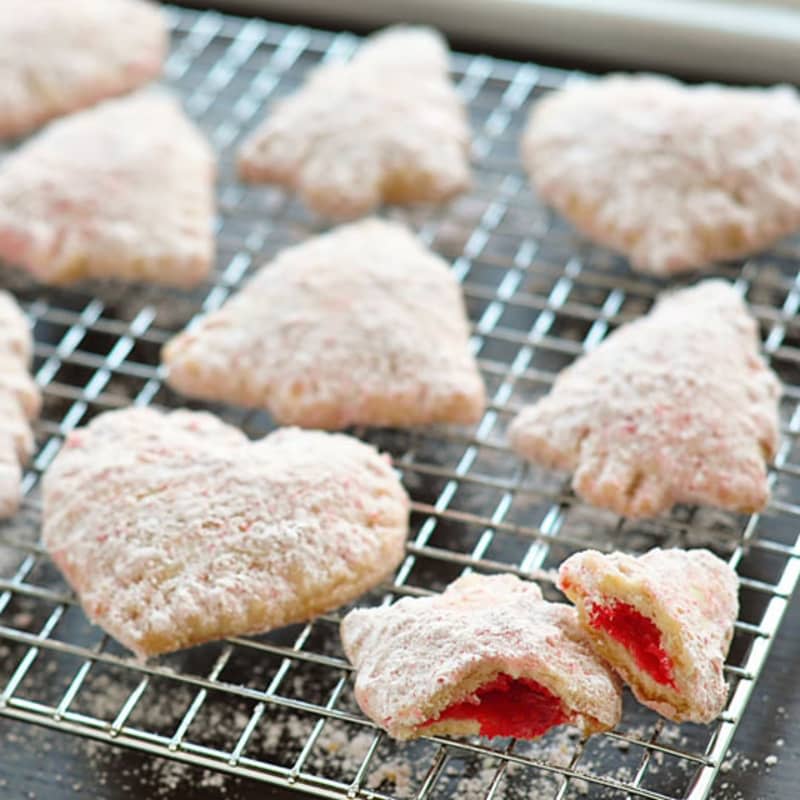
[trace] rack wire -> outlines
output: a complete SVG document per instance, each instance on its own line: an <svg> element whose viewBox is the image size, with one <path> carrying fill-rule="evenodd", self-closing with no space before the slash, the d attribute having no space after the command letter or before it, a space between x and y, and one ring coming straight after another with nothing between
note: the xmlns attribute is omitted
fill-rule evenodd
<svg viewBox="0 0 800 800"><path fill-rule="evenodd" d="M325 60L347 58L359 43L357 37L170 7L174 41L165 76L221 154L217 268L210 283L191 293L99 282L72 290L43 289L7 269L0 279L21 298L35 331L35 376L46 400L37 428L38 451L25 477L26 500L20 516L0 527L0 715L331 798L463 797L508 798L632 797L667 800L707 798L799 577L800 399L800 241L788 240L771 252L713 271L735 283L760 322L765 354L784 382L781 446L769 473L774 497L764 513L747 516L679 506L668 517L635 523L585 506L571 494L565 478L524 466L505 446L505 427L522 405L545 393L559 370L621 323L646 311L663 284L632 273L611 253L588 245L536 200L521 172L516 145L530 103L581 75L481 56L453 55L453 77L468 104L474 135L475 188L446 209L388 213L408 221L433 248L449 259L464 288L473 325L472 343L488 386L490 402L482 421L472 429L442 427L423 431L356 430L356 434L391 453L413 500L408 554L391 582L365 598L369 604L439 590L465 570L504 571L538 579L554 598L551 571L563 558L587 546L640 552L654 545L707 545L728 559L741 577L741 612L726 669L732 692L722 717L711 726L670 726L626 698L624 720L615 732L583 741L571 730L536 742L428 739L402 745L391 741L358 712L336 630L338 613L262 636L230 639L142 664L88 622L38 542L39 480L68 432L103 411L133 403L172 407L185 403L161 382L159 347L198 312L216 308L257 267L283 247L316 232L321 225L278 188L242 186L235 180L232 153L272 100L296 89L309 69ZM213 409L255 437L272 428L265 413Z"/></svg>

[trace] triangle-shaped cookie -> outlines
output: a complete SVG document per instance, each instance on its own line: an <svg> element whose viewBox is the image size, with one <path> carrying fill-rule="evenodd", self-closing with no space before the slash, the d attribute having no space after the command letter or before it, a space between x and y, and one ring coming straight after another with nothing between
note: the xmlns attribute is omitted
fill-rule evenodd
<svg viewBox="0 0 800 800"><path fill-rule="evenodd" d="M582 627L591 638L596 651L611 664L631 687L638 700L674 721L710 722L722 712L727 696L723 668L738 611L738 578L729 565L706 550L655 549L639 557L618 553L607 555L591 550L578 553L566 560L559 569L559 586L577 607Z"/></svg>
<svg viewBox="0 0 800 800"><path fill-rule="evenodd" d="M589 237L628 256L635 269L664 276L753 253L800 228L800 95L792 88L733 88L712 84L689 87L669 78L650 75L618 75L568 86L535 104L521 144L523 161L541 198L555 207Z"/></svg>
<svg viewBox="0 0 800 800"><path fill-rule="evenodd" d="M679 503L701 503L743 512L762 510L768 499L766 466L777 450L779 381L758 353L757 327L737 292L728 283L713 279L662 298L647 316L619 328L598 346L559 374L548 396L522 410L509 429L512 447L522 456L542 465L575 472L572 484L576 493L591 503L631 517L654 516Z"/></svg>
<svg viewBox="0 0 800 800"><path fill-rule="evenodd" d="M471 574L454 581L441 596L403 599L391 606L349 612L340 625L344 650L356 669L355 697L363 712L396 739L407 739L427 735L439 735L537 738L556 725L574 724L586 734L612 729L621 716L621 689L611 670L593 652L578 624L575 609L565 604L546 602L537 586L510 575L486 576Z"/></svg>
<svg viewBox="0 0 800 800"><path fill-rule="evenodd" d="M168 45L168 36L164 16L155 4L141 0L3 0L0 29L0 137L17 136L32 130L52 118L73 112L109 97L127 92L155 78L160 74Z"/></svg>
<svg viewBox="0 0 800 800"><path fill-rule="evenodd" d="M464 107L449 79L447 45L438 33L427 27L392 27L369 37L349 63L325 65L316 69L299 92L275 104L265 122L244 142L239 153L239 173L247 181L278 183L298 191L307 205L316 212L338 220L362 216L383 203L404 204L422 202L441 203L470 186L468 157L470 136Z"/></svg>
<svg viewBox="0 0 800 800"><path fill-rule="evenodd" d="M34 442L29 421L38 415L40 404L40 394L28 372L32 349L32 343L28 323L12 296L0 290L0 519L10 516L18 509L20 498L21 466L32 454Z"/></svg>
<svg viewBox="0 0 800 800"><path fill-rule="evenodd" d="M44 477L43 539L52 557L78 595L88 616L141 658L228 636L260 632L307 619L352 600L384 578L403 558L409 501L389 462L373 448L345 435L285 429L254 442L209 414L184 411L163 414L152 409L132 408L100 415L87 427L72 432Z"/></svg>
<svg viewBox="0 0 800 800"><path fill-rule="evenodd" d="M53 123L0 163L0 258L30 270L41 282L59 284L90 277L112 277L188 287L201 282L208 273L212 262L215 158L207 142L173 99L160 91L149 91L110 101Z"/></svg>
<svg viewBox="0 0 800 800"><path fill-rule="evenodd" d="M422 245L400 224L370 219L339 228L282 252L252 278L249 284L221 308L169 342L163 353L170 385L190 396L268 409L280 423L334 429L356 424L406 426L442 422L470 423L479 420L485 403L484 388L468 343L469 329L459 284L445 262Z"/></svg>

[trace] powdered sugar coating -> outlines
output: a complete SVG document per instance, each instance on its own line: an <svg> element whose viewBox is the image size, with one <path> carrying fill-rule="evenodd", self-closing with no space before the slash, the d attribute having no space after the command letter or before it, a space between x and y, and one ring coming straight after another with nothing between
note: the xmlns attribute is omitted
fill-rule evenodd
<svg viewBox="0 0 800 800"><path fill-rule="evenodd" d="M209 414L181 411L165 414L143 407L106 413L71 434L44 477L43 539L51 555L77 593L88 616L141 657L171 651L213 639L267 630L312 617L353 599L383 579L403 558L409 500L387 460L367 445L344 435L282 429L255 443Z"/></svg>
<svg viewBox="0 0 800 800"><path fill-rule="evenodd" d="M758 353L757 327L737 292L724 281L710 280L663 297L647 316L619 328L597 347L560 373L547 397L522 410L508 431L513 448L524 457L552 468L574 471L572 486L581 498L629 517L655 516L679 502L708 504L742 512L761 510L769 500L765 463L775 455L778 439L778 380Z"/></svg>
<svg viewBox="0 0 800 800"><path fill-rule="evenodd" d="M267 409L283 424L339 429L354 424L406 426L439 422L473 422L480 418L485 404L484 388L468 343L469 330L459 284L445 262L422 246L407 229L396 223L370 219L338 228L285 251L253 277L249 284L224 306L169 342L163 353L170 385L189 395Z"/></svg>
<svg viewBox="0 0 800 800"><path fill-rule="evenodd" d="M429 733L478 734L476 722L447 722L421 727L427 720L437 717L447 706L471 696L479 686L490 682L499 674L535 680L560 698L570 720L588 733L609 729L618 723L621 713L621 692L613 673L593 652L578 625L576 611L568 605L546 602L537 586L510 575L486 576L471 574L454 581L442 595L424 598L405 598L389 607L354 610L343 619L340 631L345 652L356 669L355 696L363 712L396 738L407 739Z"/></svg>
<svg viewBox="0 0 800 800"><path fill-rule="evenodd" d="M800 98L793 88L733 88L710 84L690 87L670 78L650 75L617 75L571 86L535 104L521 144L523 161L541 197L567 216L587 236L627 255L636 270L666 276L756 251L800 227Z"/></svg>
<svg viewBox="0 0 800 800"><path fill-rule="evenodd" d="M207 142L173 99L161 92L147 91L121 99L109 101L51 124L0 164L0 258L25 267L43 282L61 284L87 277L113 277L183 286L195 285L209 273L213 255L212 217L215 158Z"/></svg>
<svg viewBox="0 0 800 800"><path fill-rule="evenodd" d="M17 136L32 130L50 119L93 104L103 99L129 91L159 76L168 46L168 35L164 16L155 4L141 0L3 0L0 29L0 137Z"/></svg>
<svg viewBox="0 0 800 800"><path fill-rule="evenodd" d="M38 415L41 401L39 391L28 372L32 348L31 336L27 320L10 294L0 290L0 519L10 516L17 510L20 500L21 465L31 456L34 444L30 421Z"/></svg>
<svg viewBox="0 0 800 800"><path fill-rule="evenodd" d="M638 700L676 722L689 721L708 723L721 713L728 695L722 668L733 634L733 628L738 612L738 578L729 565L706 550L654 549L639 557L618 553L607 555L591 550L575 554L559 566L559 586L578 607L581 623L599 651L631 686ZM661 633L661 645L673 661L676 689L655 683L605 634L589 625L588 619L594 606L605 606L616 601L627 603L655 622Z"/></svg>
<svg viewBox="0 0 800 800"><path fill-rule="evenodd" d="M299 92L275 104L265 122L243 143L239 155L239 173L247 181L278 183L296 190L311 209L338 220L362 216L382 203L442 202L467 188L470 182L468 156L470 135L463 106L448 78L448 51L442 37L431 28L402 26L387 29L368 38L350 63L324 65L316 69Z"/></svg>

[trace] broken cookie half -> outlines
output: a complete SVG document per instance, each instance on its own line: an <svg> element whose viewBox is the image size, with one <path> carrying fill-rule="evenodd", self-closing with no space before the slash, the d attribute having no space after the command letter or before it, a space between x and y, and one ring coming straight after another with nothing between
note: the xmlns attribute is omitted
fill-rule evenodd
<svg viewBox="0 0 800 800"><path fill-rule="evenodd" d="M549 394L521 411L508 430L513 449L523 457L547 467L573 471L573 490L587 501L629 517L655 516L679 503L699 503L747 513L763 509L768 500L767 465L777 449L779 381L759 353L757 326L738 293L725 281L711 280L662 297L649 314L620 328L558 375Z"/></svg>
<svg viewBox="0 0 800 800"><path fill-rule="evenodd" d="M544 601L538 586L510 575L486 576L471 574L454 581L441 595L424 598L406 598L388 607L352 611L342 621L341 634L345 652L356 669L355 697L363 712L398 740L437 735L537 738L554 726L571 723L587 734L613 729L621 715L621 686L610 668L594 654L571 606Z"/></svg>
<svg viewBox="0 0 800 800"><path fill-rule="evenodd" d="M598 653L610 663L630 686L639 701L673 721L707 723L715 719L724 708L727 692L723 669L738 612L738 578L729 565L706 550L654 549L639 557L618 553L607 555L591 550L578 553L566 560L559 569L559 586L577 606L580 622Z"/></svg>

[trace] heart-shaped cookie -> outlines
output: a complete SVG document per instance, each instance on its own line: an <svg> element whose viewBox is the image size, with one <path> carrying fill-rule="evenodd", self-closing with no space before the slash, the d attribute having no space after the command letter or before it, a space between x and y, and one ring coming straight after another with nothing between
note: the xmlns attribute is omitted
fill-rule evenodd
<svg viewBox="0 0 800 800"><path fill-rule="evenodd" d="M631 517L655 516L678 503L704 503L747 513L762 509L768 500L767 465L778 446L778 401L781 384L758 353L757 326L736 290L724 281L710 280L663 297L647 315L622 327L559 374L549 394L521 411L508 430L512 446L521 455L544 466L573 471L573 489L590 502Z"/></svg>
<svg viewBox="0 0 800 800"><path fill-rule="evenodd" d="M12 515L18 507L20 498L21 463L27 461L33 449L33 436L29 421L37 415L40 407L40 393L28 373L32 344L28 323L12 296L0 290L0 519Z"/></svg>
<svg viewBox="0 0 800 800"><path fill-rule="evenodd" d="M268 409L280 423L332 429L355 425L413 426L440 422L469 423L479 420L485 405L485 389L469 344L469 328L460 286L446 262L421 244L404 226L374 218L346 225L283 251L220 309L168 342L163 353L170 385L191 396Z"/></svg>
<svg viewBox="0 0 800 800"><path fill-rule="evenodd" d="M61 284L89 277L112 277L191 287L205 278L213 260L213 187L216 160L204 137L175 101L164 93L150 89L122 99L111 100L53 123L0 163L0 258L28 269L42 282Z"/></svg>
<svg viewBox="0 0 800 800"><path fill-rule="evenodd" d="M470 136L463 104L449 79L447 45L439 34L431 28L397 26L370 36L348 64L327 63L315 70L298 92L276 103L268 117L241 146L238 163L240 175L247 181L278 183L298 191L309 208L337 220L361 217L383 203L442 202L470 186L468 155Z"/></svg>
<svg viewBox="0 0 800 800"><path fill-rule="evenodd" d="M407 529L408 499L388 461L369 446L344 435L284 428L255 443L209 414L180 411L164 414L151 409L128 409L106 413L71 434L44 477L43 539L52 557L78 595L88 616L142 658L222 637L260 632L307 619L355 598L385 577L401 561Z"/></svg>
<svg viewBox="0 0 800 800"><path fill-rule="evenodd" d="M53 117L69 113L108 97L126 92L156 77L160 73L168 44L168 33L164 16L154 3L134 0L3 0L0 24L0 137L23 134Z"/></svg>
<svg viewBox="0 0 800 800"><path fill-rule="evenodd" d="M578 229L595 240L627 255L635 269L665 276L756 251L800 227L800 98L793 88L733 88L710 84L690 87L668 78L648 75L619 75L572 85L535 104L521 144L523 161L540 196L570 219Z"/></svg>

